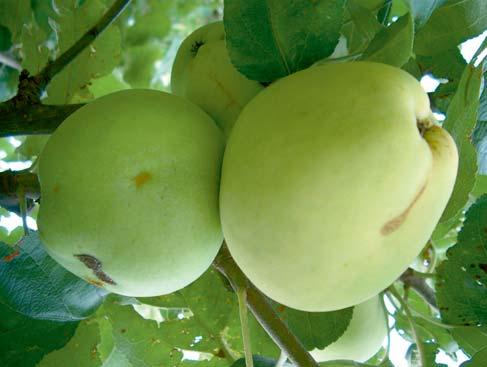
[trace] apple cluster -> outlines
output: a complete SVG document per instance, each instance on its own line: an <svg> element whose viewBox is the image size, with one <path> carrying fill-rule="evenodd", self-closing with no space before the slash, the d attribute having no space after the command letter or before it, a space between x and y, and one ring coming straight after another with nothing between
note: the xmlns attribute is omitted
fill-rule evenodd
<svg viewBox="0 0 487 367"><path fill-rule="evenodd" d="M49 139L38 160L42 199L38 220L39 233L48 253L64 267L89 282L116 293L131 296L153 296L175 292L197 279L211 264L224 240L243 273L267 296L287 306L306 311L323 312L357 305L351 324L342 338L322 351L312 351L317 360L340 359L366 360L378 350L387 332L383 308L377 295L402 273L422 249L437 224L451 194L457 172L458 158L454 140L434 119L427 96L416 79L398 68L371 62L328 63L291 74L265 88L258 82L249 80L235 69L227 54L223 24L218 22L199 28L182 43L174 63L171 84L173 94L151 90L124 90L95 99L68 117Z"/></svg>

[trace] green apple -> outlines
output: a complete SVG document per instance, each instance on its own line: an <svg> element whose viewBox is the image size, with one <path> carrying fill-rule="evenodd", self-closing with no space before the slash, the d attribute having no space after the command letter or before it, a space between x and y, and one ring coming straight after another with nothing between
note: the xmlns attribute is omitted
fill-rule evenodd
<svg viewBox="0 0 487 367"><path fill-rule="evenodd" d="M417 80L402 70L382 64L367 62L328 63L301 71L279 80L260 93L244 108L235 125L225 150L220 193L220 210L223 232L231 253L242 270L261 291L279 303L304 311L329 311L345 308L362 302L383 290L403 272L419 253L432 233L450 197L456 176L458 161L457 149L451 136L436 123L430 109L428 97Z"/></svg>
<svg viewBox="0 0 487 367"><path fill-rule="evenodd" d="M219 21L204 26L196 30L185 39L178 50L173 66L171 76L171 88L173 93L186 98L199 106L209 114L223 131L228 136L242 108L258 93L264 88L260 83L248 79L236 70L229 58L225 43L223 22Z"/></svg>
<svg viewBox="0 0 487 367"><path fill-rule="evenodd" d="M336 341L323 349L314 349L311 354L317 362L323 362L333 360L352 360L358 362L365 362L376 354L380 349L388 333L387 318L379 296L375 296L369 300L355 306L353 310L353 315L348 327L342 336Z"/></svg>
<svg viewBox="0 0 487 367"><path fill-rule="evenodd" d="M49 139L39 159L39 177L41 188L41 204L38 219L39 234L49 254L68 270L94 284L105 287L109 291L129 296L152 296L170 293L183 287L195 280L209 267L223 241L218 212L218 188L224 141L223 136L209 116L196 106L180 97L153 90L126 90L104 96L82 107L67 118Z"/></svg>

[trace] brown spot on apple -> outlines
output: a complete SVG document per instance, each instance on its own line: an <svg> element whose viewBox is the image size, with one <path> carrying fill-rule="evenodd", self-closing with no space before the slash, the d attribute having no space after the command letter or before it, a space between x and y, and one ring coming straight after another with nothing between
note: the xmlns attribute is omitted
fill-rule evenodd
<svg viewBox="0 0 487 367"><path fill-rule="evenodd" d="M390 234L394 232L404 223L408 216L410 212L421 196L425 190L427 186L427 181L421 188L406 209L398 215L387 222L382 226L381 230L381 234L385 236Z"/></svg>
<svg viewBox="0 0 487 367"><path fill-rule="evenodd" d="M139 189L145 184L152 179L152 175L148 172L147 171L143 171L134 177L134 178L136 189Z"/></svg>
<svg viewBox="0 0 487 367"><path fill-rule="evenodd" d="M99 279L94 282L102 281L101 286L105 283L113 285L116 285L116 282L105 273L102 269L102 262L95 257L91 255L83 254L78 254L73 256L78 259L88 268L92 270L94 275Z"/></svg>
<svg viewBox="0 0 487 367"><path fill-rule="evenodd" d="M56 184L53 188L53 192L56 193L58 193L60 191L60 187L59 184Z"/></svg>

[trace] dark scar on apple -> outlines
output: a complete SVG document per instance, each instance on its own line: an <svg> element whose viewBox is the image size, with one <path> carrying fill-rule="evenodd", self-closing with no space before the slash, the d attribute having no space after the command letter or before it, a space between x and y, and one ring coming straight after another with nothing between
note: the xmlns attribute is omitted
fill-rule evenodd
<svg viewBox="0 0 487 367"><path fill-rule="evenodd" d="M408 206L402 213L387 222L382 226L381 231L382 235L386 236L394 232L404 223L408 216L411 210L414 206L425 190L427 186L427 181L422 187Z"/></svg>
<svg viewBox="0 0 487 367"><path fill-rule="evenodd" d="M191 52L193 56L196 56L200 47L204 45L204 41L195 41L191 46L190 52Z"/></svg>
<svg viewBox="0 0 487 367"><path fill-rule="evenodd" d="M102 262L95 257L90 255L84 254L73 255L82 262L87 268L91 269L96 277L103 282L112 285L116 285L116 282L107 275L102 269Z"/></svg>

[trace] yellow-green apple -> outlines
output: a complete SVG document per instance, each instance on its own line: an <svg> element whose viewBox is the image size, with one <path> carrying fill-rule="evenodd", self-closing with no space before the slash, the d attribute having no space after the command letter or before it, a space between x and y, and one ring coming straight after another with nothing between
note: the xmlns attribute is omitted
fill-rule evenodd
<svg viewBox="0 0 487 367"><path fill-rule="evenodd" d="M221 244L222 236L218 212L218 188L224 141L223 136L209 116L198 107L180 97L153 90L127 90L113 93L90 102L69 116L51 136L39 157L39 177L41 188L41 202L38 220L40 237L50 255L68 270L94 284L105 287L109 291L130 296L153 296L173 292L194 281L209 267Z"/></svg>
<svg viewBox="0 0 487 367"><path fill-rule="evenodd" d="M317 362L323 362L333 360L352 360L358 362L365 362L377 353L380 349L388 333L387 318L379 296L374 296L373 298L355 306L353 310L352 318L345 332L338 340L322 349L314 349L311 354Z"/></svg>
<svg viewBox="0 0 487 367"><path fill-rule="evenodd" d="M428 97L417 80L403 70L382 64L367 62L332 63L303 70L279 80L260 93L244 108L235 125L225 150L220 193L220 210L223 232L231 253L242 270L260 290L279 303L304 311L327 311L345 308L362 302L383 290L403 272L419 253L432 233L450 197L456 176L458 161L457 149L451 136L437 124L430 109Z"/></svg>
<svg viewBox="0 0 487 367"><path fill-rule="evenodd" d="M215 121L219 127L223 130L225 135L228 136L242 108L258 93L264 88L260 83L248 79L233 66L228 55L225 43L225 34L222 20L204 26L196 30L185 39L178 50L173 66L171 76L171 89L174 94L184 97L203 108Z"/></svg>

